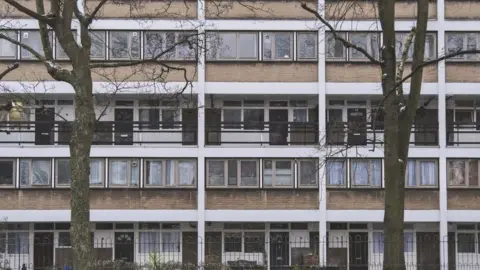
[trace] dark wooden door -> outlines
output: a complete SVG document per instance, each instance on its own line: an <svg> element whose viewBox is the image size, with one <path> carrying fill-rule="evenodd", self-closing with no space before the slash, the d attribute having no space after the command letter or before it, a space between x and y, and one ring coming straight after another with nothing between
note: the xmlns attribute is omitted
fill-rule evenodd
<svg viewBox="0 0 480 270"><path fill-rule="evenodd" d="M197 143L198 118L198 111L195 107L195 109L187 108L189 109L182 109L182 144L185 145L196 145Z"/></svg>
<svg viewBox="0 0 480 270"><path fill-rule="evenodd" d="M271 232L270 235L270 265L272 270L281 269L289 265L289 260L290 256L289 251L290 251L289 246L289 232Z"/></svg>
<svg viewBox="0 0 480 270"><path fill-rule="evenodd" d="M182 235L182 263L184 264L188 264L197 265L198 243L198 239L197 232L183 232Z"/></svg>
<svg viewBox="0 0 480 270"><path fill-rule="evenodd" d="M222 233L220 232L206 232L205 253L205 260L207 264L221 264L222 260Z"/></svg>
<svg viewBox="0 0 480 270"><path fill-rule="evenodd" d="M34 235L34 239L33 262L35 270L43 270L49 267L52 267L54 263L53 257L54 251L54 232L36 232Z"/></svg>
<svg viewBox="0 0 480 270"><path fill-rule="evenodd" d="M206 131L205 138L206 142L204 143L207 145L220 145L221 143L221 128L222 130L221 121L221 109L217 108L207 108L206 110L205 125L205 133Z"/></svg>
<svg viewBox="0 0 480 270"><path fill-rule="evenodd" d="M269 109L269 131L270 145L288 145L288 132L289 128L288 119L288 110L284 109Z"/></svg>
<svg viewBox="0 0 480 270"><path fill-rule="evenodd" d="M134 233L132 232L115 232L115 254L114 259L116 260L120 260L126 262L134 262Z"/></svg>
<svg viewBox="0 0 480 270"><path fill-rule="evenodd" d="M440 247L439 232L417 232L416 234L417 262L417 270L429 270L440 269Z"/></svg>
<svg viewBox="0 0 480 270"><path fill-rule="evenodd" d="M369 263L368 254L369 254L368 250L369 246L368 237L368 232L349 232L349 258L350 270L368 270Z"/></svg>
<svg viewBox="0 0 480 270"><path fill-rule="evenodd" d="M54 128L55 112L54 108L40 108L35 110L35 145L52 145L54 142Z"/></svg>
<svg viewBox="0 0 480 270"><path fill-rule="evenodd" d="M114 113L115 117L115 145L133 145L133 109L120 109L116 108Z"/></svg>
<svg viewBox="0 0 480 270"><path fill-rule="evenodd" d="M366 113L366 109L355 108L351 108L347 110L348 131L347 129L348 135L348 145L366 145L367 141L367 131L366 126L367 120Z"/></svg>

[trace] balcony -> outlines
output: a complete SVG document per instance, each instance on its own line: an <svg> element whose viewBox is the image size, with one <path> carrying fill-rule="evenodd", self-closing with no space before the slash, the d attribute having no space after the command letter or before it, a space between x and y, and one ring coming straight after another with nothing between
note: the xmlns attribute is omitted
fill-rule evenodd
<svg viewBox="0 0 480 270"><path fill-rule="evenodd" d="M451 122L447 123L446 132L447 141L447 145L452 146L463 146L461 147L478 146L480 143L480 123L472 122L468 123L464 122Z"/></svg>
<svg viewBox="0 0 480 270"><path fill-rule="evenodd" d="M205 134L206 145L246 144L257 145L314 145L318 143L319 135L318 123L312 122L285 122L287 121L275 122L219 122L212 124L206 123Z"/></svg>
<svg viewBox="0 0 480 270"><path fill-rule="evenodd" d="M327 126L327 143L330 145L362 146L377 144L382 145L384 142L384 123L376 123L374 128L373 123L365 122L361 123L349 122L330 122ZM412 126L410 140L410 144L416 146L437 146L439 142L438 133L438 123L434 124L417 124Z"/></svg>
<svg viewBox="0 0 480 270"><path fill-rule="evenodd" d="M163 145L167 144L178 145L197 145L197 123L192 121L174 122L154 122L150 121L146 122L132 121L101 121L96 124L93 140L93 145ZM68 145L72 128L72 122L60 121L38 121L28 122L24 121L18 122L10 121L6 122L0 122L0 145L6 146L11 145Z"/></svg>

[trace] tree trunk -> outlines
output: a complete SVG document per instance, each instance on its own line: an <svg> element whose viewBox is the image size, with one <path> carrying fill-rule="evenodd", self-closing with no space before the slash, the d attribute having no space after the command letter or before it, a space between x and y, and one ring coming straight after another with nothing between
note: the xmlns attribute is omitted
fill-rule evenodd
<svg viewBox="0 0 480 270"><path fill-rule="evenodd" d="M95 121L95 116L92 89L92 83L91 72L88 66L88 58L84 61L80 60L79 67L74 67L77 83L74 87L75 89L75 117L70 145L71 187L71 238L73 253L73 269L84 270L93 269L93 243L91 243L90 228L90 188L89 184L90 166L90 150L92 143Z"/></svg>

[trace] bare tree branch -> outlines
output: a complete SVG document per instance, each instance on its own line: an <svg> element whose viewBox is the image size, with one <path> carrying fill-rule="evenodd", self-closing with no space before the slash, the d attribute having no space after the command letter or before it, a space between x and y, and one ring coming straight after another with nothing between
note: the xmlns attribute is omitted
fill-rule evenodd
<svg viewBox="0 0 480 270"><path fill-rule="evenodd" d="M334 27L329 23L314 9L310 7L305 3L302 3L301 6L303 9L315 15L315 17L323 23L330 31L333 35L335 39L340 41L346 49L351 48L352 48L356 50L362 54L370 61L375 64L380 65L382 63L370 54L364 49L350 42L344 38L338 35L338 34Z"/></svg>
<svg viewBox="0 0 480 270"><path fill-rule="evenodd" d="M19 63L15 63L12 65L7 66L7 68L1 73L0 74L0 80L2 80L7 74L16 69L19 67Z"/></svg>
<svg viewBox="0 0 480 270"><path fill-rule="evenodd" d="M93 20L102 7L105 5L108 0L101 0L101 1L95 8L91 13L92 14L88 15L85 21L85 23L87 26L91 24Z"/></svg>
<svg viewBox="0 0 480 270"><path fill-rule="evenodd" d="M15 0L4 0L5 2L18 10L23 13L39 21L39 22L43 22L48 23L46 22L51 22L47 16L43 15L40 14L26 7Z"/></svg>

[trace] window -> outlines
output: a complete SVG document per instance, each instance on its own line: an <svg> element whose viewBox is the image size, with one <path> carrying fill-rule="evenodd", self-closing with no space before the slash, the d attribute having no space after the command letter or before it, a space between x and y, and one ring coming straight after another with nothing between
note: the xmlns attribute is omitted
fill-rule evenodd
<svg viewBox="0 0 480 270"><path fill-rule="evenodd" d="M55 170L55 174L56 184L59 186L68 186L71 184L71 180L69 163L69 159L56 159ZM104 159L90 159L90 186L103 186L104 170Z"/></svg>
<svg viewBox="0 0 480 270"><path fill-rule="evenodd" d="M424 57L426 59L431 59L436 57L436 37L435 33L427 33L426 38L425 50ZM410 33L396 33L396 57L399 62L401 59L402 54L404 50L406 42ZM413 56L414 48L413 39L412 42L408 52L408 56L407 60L412 60Z"/></svg>
<svg viewBox="0 0 480 270"><path fill-rule="evenodd" d="M91 31L90 30L89 35L91 39L91 48L90 55L92 60L105 60L106 58L106 32L104 31Z"/></svg>
<svg viewBox="0 0 480 270"><path fill-rule="evenodd" d="M313 159L311 160L300 160L298 163L298 182L299 186L303 187L304 186L317 186L318 184L318 160Z"/></svg>
<svg viewBox="0 0 480 270"><path fill-rule="evenodd" d="M180 252L180 232L163 232L162 235L162 252Z"/></svg>
<svg viewBox="0 0 480 270"><path fill-rule="evenodd" d="M258 59L257 48L258 44L257 39L259 34L255 33L240 32L242 33L228 32L211 32L207 34L207 59L212 60L253 60Z"/></svg>
<svg viewBox="0 0 480 270"><path fill-rule="evenodd" d="M350 169L351 185L359 187L381 187L381 182L382 171L381 169L382 163L380 159L352 159L350 162Z"/></svg>
<svg viewBox="0 0 480 270"><path fill-rule="evenodd" d="M111 186L138 186L139 176L139 160L137 159L127 160L129 159L109 159L109 182Z"/></svg>
<svg viewBox="0 0 480 270"><path fill-rule="evenodd" d="M196 179L196 160L168 160L154 159L150 159L145 161L145 186L194 186Z"/></svg>
<svg viewBox="0 0 480 270"><path fill-rule="evenodd" d="M143 100L139 102L140 109L139 110L139 118L140 122L142 122L139 126L140 130L152 129L159 129L160 127L160 109L158 108L159 104L158 101L154 100Z"/></svg>
<svg viewBox="0 0 480 270"><path fill-rule="evenodd" d="M50 159L22 159L20 162L20 185L25 187L32 186L46 186L50 185L51 177L51 172L52 168Z"/></svg>
<svg viewBox="0 0 480 270"><path fill-rule="evenodd" d="M331 159L326 161L326 167L327 185L330 186L345 186L346 166L345 168L346 160L338 159Z"/></svg>
<svg viewBox="0 0 480 270"><path fill-rule="evenodd" d="M58 246L61 247L71 247L71 243L70 234L69 232L58 232Z"/></svg>
<svg viewBox="0 0 480 270"><path fill-rule="evenodd" d="M176 109L163 109L161 110L162 118L162 128L165 129L174 129L175 127L175 125L178 120L179 113L178 112Z"/></svg>
<svg viewBox="0 0 480 270"><path fill-rule="evenodd" d="M153 31L149 32L145 32L144 37L145 41L144 52L144 59L153 58L160 56L160 59L192 59L195 57L195 53L194 44L197 43L193 40L195 33L182 33L170 32Z"/></svg>
<svg viewBox="0 0 480 270"><path fill-rule="evenodd" d="M310 33L297 33L297 59L300 60L312 60L317 59L317 45L318 43L317 34L314 32Z"/></svg>
<svg viewBox="0 0 480 270"><path fill-rule="evenodd" d="M263 160L263 186L293 186L293 182L294 176L293 171L293 162L290 160Z"/></svg>
<svg viewBox="0 0 480 270"><path fill-rule="evenodd" d="M244 232L244 252L247 253L263 253L265 250L265 233L263 232Z"/></svg>
<svg viewBox="0 0 480 270"><path fill-rule="evenodd" d="M43 56L44 54L41 38L40 31L36 30L27 30L25 31L21 31L20 38L20 42L30 47L35 51L41 55ZM23 48L21 48L21 59L28 60L36 60L36 57L27 50ZM51 32L49 32L49 37L51 43L52 41L52 37Z"/></svg>
<svg viewBox="0 0 480 270"><path fill-rule="evenodd" d="M458 33L452 32L454 33L446 33L446 48L447 54L452 54L459 51L466 50L471 50L480 49L480 33L464 33L456 32ZM468 60L475 61L480 59L478 54L467 54L463 55L459 55L451 58L446 61L464 60L462 61Z"/></svg>
<svg viewBox="0 0 480 270"><path fill-rule="evenodd" d="M380 107L380 101L372 100L371 103L371 108L372 106L371 113L371 121L372 129L377 130L383 130L384 128L384 117L385 115L383 107L384 106Z"/></svg>
<svg viewBox="0 0 480 270"><path fill-rule="evenodd" d="M470 160L452 159L447 162L449 186L464 187L479 187L478 174L478 167L479 165L478 160Z"/></svg>
<svg viewBox="0 0 480 270"><path fill-rule="evenodd" d="M407 165L406 178L407 176L407 187L421 187L436 186L438 182L437 180L438 178L438 165L437 161L433 160L418 160L412 159L414 160L408 160Z"/></svg>
<svg viewBox="0 0 480 270"><path fill-rule="evenodd" d="M269 33L263 33L263 60L293 60L293 32L271 32Z"/></svg>
<svg viewBox="0 0 480 270"><path fill-rule="evenodd" d="M382 254L384 251L384 237L383 232L373 232L373 253L378 254ZM404 232L404 251L405 253L409 253L414 252L414 233L412 232Z"/></svg>
<svg viewBox="0 0 480 270"><path fill-rule="evenodd" d="M7 243L8 247L7 250L9 254L29 254L29 233L27 232L10 232L6 234L7 236Z"/></svg>
<svg viewBox="0 0 480 270"><path fill-rule="evenodd" d="M124 60L133 59L140 59L140 32L136 31L130 32L132 31L109 31L109 37L110 59Z"/></svg>
<svg viewBox="0 0 480 270"><path fill-rule="evenodd" d="M57 37L55 40L56 44L55 45L55 58L61 60L69 60L68 56L67 55L63 49ZM77 39L77 34L76 30L72 30L73 37L76 41Z"/></svg>
<svg viewBox="0 0 480 270"><path fill-rule="evenodd" d="M14 44L9 41L4 39L0 39L0 59L16 59L17 57L17 45ZM16 31L0 31L2 34L12 39L17 40L18 40L17 33Z"/></svg>
<svg viewBox="0 0 480 270"><path fill-rule="evenodd" d="M457 251L459 253L475 253L475 250L476 238L474 233L457 233L457 244L458 242Z"/></svg>
<svg viewBox="0 0 480 270"><path fill-rule="evenodd" d="M333 34L328 32L327 32L325 37L326 41L325 40L326 48L326 56L327 60L345 60L345 59L346 53L345 55L346 50L342 42L334 38ZM345 39L347 34L343 33L337 33L337 35Z"/></svg>
<svg viewBox="0 0 480 270"><path fill-rule="evenodd" d="M361 48L365 49L373 58L378 58L379 50L379 45L380 41L378 33L371 33L363 32L365 33L356 32L354 33L349 33L348 37L350 42ZM349 47L349 54L350 60L363 60L367 58L359 51Z"/></svg>
<svg viewBox="0 0 480 270"><path fill-rule="evenodd" d="M139 253L158 253L162 251L160 251L161 243L161 233L157 231L150 231L146 232L144 231L140 231L139 234L139 242L140 240L139 247Z"/></svg>
<svg viewBox="0 0 480 270"><path fill-rule="evenodd" d="M15 168L16 168L14 160L0 159L0 186L11 186L15 185Z"/></svg>
<svg viewBox="0 0 480 270"><path fill-rule="evenodd" d="M258 186L259 173L258 172L258 160L208 160L207 165L208 185L217 187L224 186L234 187L237 186L249 187L254 186L252 187Z"/></svg>
<svg viewBox="0 0 480 270"><path fill-rule="evenodd" d="M224 252L242 252L242 233L240 232L225 232L224 235Z"/></svg>

